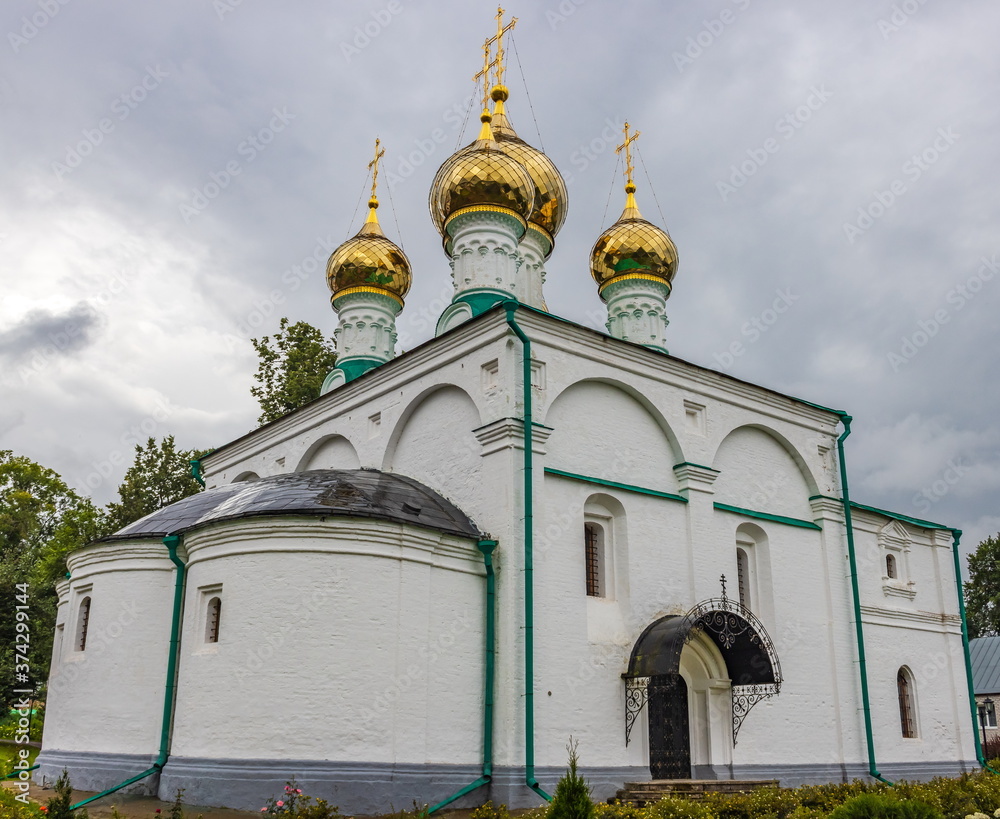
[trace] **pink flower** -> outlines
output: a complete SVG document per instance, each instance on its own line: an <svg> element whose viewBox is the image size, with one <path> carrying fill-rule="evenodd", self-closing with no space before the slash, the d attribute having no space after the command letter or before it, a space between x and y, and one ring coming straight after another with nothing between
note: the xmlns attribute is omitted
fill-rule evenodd
<svg viewBox="0 0 1000 819"><path fill-rule="evenodd" d="M284 806L284 801L279 800L276 803L277 806L280 807Z"/></svg>
<svg viewBox="0 0 1000 819"><path fill-rule="evenodd" d="M296 794L302 794L302 790L300 789L295 790Z"/></svg>
<svg viewBox="0 0 1000 819"><path fill-rule="evenodd" d="M263 812L266 812L267 810L266 806L260 809L262 813Z"/></svg>

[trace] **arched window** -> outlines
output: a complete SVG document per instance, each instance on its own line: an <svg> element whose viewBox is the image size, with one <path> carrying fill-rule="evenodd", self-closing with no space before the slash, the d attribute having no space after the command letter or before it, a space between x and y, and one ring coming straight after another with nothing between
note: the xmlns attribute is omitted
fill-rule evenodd
<svg viewBox="0 0 1000 819"><path fill-rule="evenodd" d="M746 608L751 608L750 581L750 570L749 558L747 552L744 548L737 548L737 568L739 603Z"/></svg>
<svg viewBox="0 0 1000 819"><path fill-rule="evenodd" d="M895 579L897 576L897 568L895 555L890 554L886 554L886 576L890 579Z"/></svg>
<svg viewBox="0 0 1000 819"><path fill-rule="evenodd" d="M904 738L913 738L917 736L916 731L913 684L907 669L901 667L897 674L897 689L900 713L901 733Z"/></svg>
<svg viewBox="0 0 1000 819"><path fill-rule="evenodd" d="M584 525L586 585L586 592L588 596L597 597L605 597L604 566L604 558L605 544L604 529L600 524L589 522Z"/></svg>
<svg viewBox="0 0 1000 819"><path fill-rule="evenodd" d="M207 611L205 641L207 643L219 643L221 608L221 597L212 597L208 604Z"/></svg>
<svg viewBox="0 0 1000 819"><path fill-rule="evenodd" d="M91 599L88 595L81 600L78 612L76 646L77 651L85 651L86 647L90 617Z"/></svg>

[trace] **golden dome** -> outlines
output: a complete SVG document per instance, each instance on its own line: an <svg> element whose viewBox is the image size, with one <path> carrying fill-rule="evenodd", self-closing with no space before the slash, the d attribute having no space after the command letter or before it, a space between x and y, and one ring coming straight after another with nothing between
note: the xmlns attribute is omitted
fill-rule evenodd
<svg viewBox="0 0 1000 819"><path fill-rule="evenodd" d="M599 237L591 252L591 271L601 293L612 283L629 279L643 279L661 282L670 288L678 266L678 252L667 232L642 218L634 198L635 185L630 182L626 187L627 195L626 207L618 221Z"/></svg>
<svg viewBox="0 0 1000 819"><path fill-rule="evenodd" d="M530 226L539 228L551 244L565 221L568 211L568 193L563 178L553 162L546 154L523 141L516 133L506 117L504 104L508 96L507 88L501 84L493 87L492 98L496 104L492 122L492 130L495 138L504 152L511 156L525 167L534 183L535 191L534 207L528 219Z"/></svg>
<svg viewBox="0 0 1000 819"><path fill-rule="evenodd" d="M532 212L534 197L534 183L526 168L498 146L490 128L491 115L485 110L482 116L483 127L477 140L448 158L438 170L431 186L429 203L432 219L444 237L448 223L457 215L474 209L505 213L518 219L526 228L527 218Z"/></svg>
<svg viewBox="0 0 1000 819"><path fill-rule="evenodd" d="M410 288L412 281L410 264L404 252L384 235L379 225L376 213L378 202L374 195L368 203L370 210L366 221L359 233L339 246L332 254L327 265L327 282L332 294L331 301L352 293L366 292L384 295L403 305L403 300Z"/></svg>

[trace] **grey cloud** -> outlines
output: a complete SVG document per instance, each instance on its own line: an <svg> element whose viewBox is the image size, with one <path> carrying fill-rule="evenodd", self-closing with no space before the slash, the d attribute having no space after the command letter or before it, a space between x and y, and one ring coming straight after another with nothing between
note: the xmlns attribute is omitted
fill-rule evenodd
<svg viewBox="0 0 1000 819"><path fill-rule="evenodd" d="M0 354L12 360L24 358L35 352L44 351L49 357L69 356L82 350L94 343L96 331L100 324L100 316L93 307L85 302L80 302L62 314L40 309L29 311L24 318L9 329L0 333Z"/></svg>

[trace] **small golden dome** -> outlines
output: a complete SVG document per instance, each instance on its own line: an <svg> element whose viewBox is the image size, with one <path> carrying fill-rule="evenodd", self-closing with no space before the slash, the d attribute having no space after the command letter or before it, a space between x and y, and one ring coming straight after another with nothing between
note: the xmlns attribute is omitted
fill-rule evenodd
<svg viewBox="0 0 1000 819"><path fill-rule="evenodd" d="M568 212L568 192L563 178L553 162L546 154L523 141L516 133L507 119L504 106L508 93L505 86L498 85L493 88L492 98L496 104L492 122L492 130L495 138L502 150L524 166L533 181L535 190L534 206L528 219L530 226L539 228L551 244L564 223Z"/></svg>
<svg viewBox="0 0 1000 819"><path fill-rule="evenodd" d="M327 282L332 294L331 301L352 293L364 292L385 295L403 305L403 300L410 288L412 281L410 264L404 252L383 234L376 215L378 200L373 196L368 203L370 210L366 221L359 233L339 246L332 254L327 265Z"/></svg>
<svg viewBox="0 0 1000 819"><path fill-rule="evenodd" d="M635 185L630 182L626 187L627 196L626 207L618 221L605 231L598 239L591 252L591 271L601 294L612 283L629 279L643 279L661 282L670 287L678 267L678 254L677 249L667 232L642 218L634 198Z"/></svg>
<svg viewBox="0 0 1000 819"><path fill-rule="evenodd" d="M477 140L448 158L437 171L431 187L429 202L432 220L444 237L448 222L457 215L470 209L487 210L510 214L526 225L534 204L534 184L526 168L500 148L493 136L490 126L491 115L485 110L482 116L483 127Z"/></svg>

